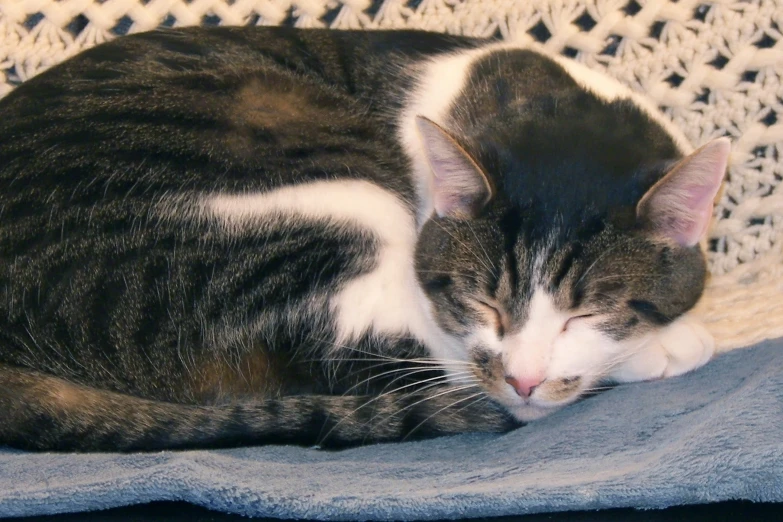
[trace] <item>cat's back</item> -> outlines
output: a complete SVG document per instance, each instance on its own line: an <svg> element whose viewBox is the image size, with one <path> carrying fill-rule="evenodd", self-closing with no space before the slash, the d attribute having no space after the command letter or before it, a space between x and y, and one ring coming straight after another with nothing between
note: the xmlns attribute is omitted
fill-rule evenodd
<svg viewBox="0 0 783 522"><path fill-rule="evenodd" d="M391 115L414 79L409 69L424 56L477 46L473 40L416 31L383 31L375 32L310 30L276 27L195 27L130 35L92 48L29 80L0 101L0 200L3 204L2 227L20 216L96 204L113 198L135 202L148 210L157 195L187 192L247 192L340 177L357 177L380 183L410 200L412 188L403 174L408 159L393 136L395 121Z"/></svg>
<svg viewBox="0 0 783 522"><path fill-rule="evenodd" d="M214 183L209 164L221 162L229 166L227 176L244 174L243 168L269 168L266 152L272 147L283 149L298 137L300 142L318 140L327 122L342 134L368 132L372 128L356 128L376 115L362 101L352 84L367 84L354 78L370 73L360 58L368 42L358 33L337 38L324 31L300 32L282 28L190 28L178 30L163 30L124 37L86 51L26 82L0 102L0 152L3 161L2 180L16 180L35 176L38 184L53 178L58 185L78 178L78 171L58 176L51 166L74 165L79 159L104 172L111 166L96 164L100 159L117 164L142 159L180 162L209 156L199 163L207 171L200 179ZM199 183L193 172L188 181Z"/></svg>
<svg viewBox="0 0 783 522"><path fill-rule="evenodd" d="M414 204L414 187L405 173L409 161L393 135L394 120L386 112L411 80L403 69L423 54L476 45L469 40L417 32L360 33L276 28L189 28L132 35L92 48L26 82L0 102L0 272L2 333L9 341L0 351L0 360L79 378L98 385L170 397L154 383L182 377L221 332L242 331L254 317L299 317L305 325L293 327L284 320L272 321L265 334L286 347L293 342L285 333L323 322L321 304L350 278L372 267L374 227L378 219L369 211L389 209L403 228ZM253 209L268 226L237 230L223 225L242 215L243 195L254 195ZM307 313L290 314L282 310L308 296ZM189 355L170 350L185 345Z"/></svg>

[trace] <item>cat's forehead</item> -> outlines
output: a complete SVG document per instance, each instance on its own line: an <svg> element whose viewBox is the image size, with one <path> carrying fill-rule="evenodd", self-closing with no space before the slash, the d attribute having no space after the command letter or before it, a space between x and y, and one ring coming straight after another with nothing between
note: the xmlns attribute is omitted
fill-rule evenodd
<svg viewBox="0 0 783 522"><path fill-rule="evenodd" d="M528 316L530 303L536 292L545 293L556 308L562 312L580 307L591 292L605 291L604 297L609 297L613 289L606 285L597 288L595 283L605 281L630 283L632 278L620 277L640 271L651 271L659 261L652 254L655 246L637 234L619 231L599 220L591 225L584 223L581 231L553 224L549 229L533 235L525 225L512 237L503 239L508 246L496 290L498 297L506 303L511 314L518 320L525 320Z"/></svg>
<svg viewBox="0 0 783 522"><path fill-rule="evenodd" d="M552 295L556 302L564 308L570 307L567 298L557 298L562 292L561 285L564 279L564 274L573 268L574 264L579 260L582 250L578 243L571 241L564 242L556 226L542 235L531 235L531 231L522 224L521 228L505 230L503 240L505 248L495 292L499 300L504 302L510 314L517 320L523 319L528 316L530 302L536 292L544 291Z"/></svg>

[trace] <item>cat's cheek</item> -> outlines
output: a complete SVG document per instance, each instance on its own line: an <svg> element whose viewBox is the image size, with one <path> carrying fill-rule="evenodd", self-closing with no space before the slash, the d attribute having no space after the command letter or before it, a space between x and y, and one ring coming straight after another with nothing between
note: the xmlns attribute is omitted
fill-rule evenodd
<svg viewBox="0 0 783 522"><path fill-rule="evenodd" d="M582 325L564 332L554 341L548 374L553 378L570 378L579 377L582 381L581 389L588 388L602 378L614 359L621 357L624 350L622 345L591 325Z"/></svg>
<svg viewBox="0 0 783 522"><path fill-rule="evenodd" d="M465 339L465 344L468 348L469 352L476 349L487 351L494 355L501 354L503 350L503 342L498 336L496 331L492 327L486 326L478 326Z"/></svg>

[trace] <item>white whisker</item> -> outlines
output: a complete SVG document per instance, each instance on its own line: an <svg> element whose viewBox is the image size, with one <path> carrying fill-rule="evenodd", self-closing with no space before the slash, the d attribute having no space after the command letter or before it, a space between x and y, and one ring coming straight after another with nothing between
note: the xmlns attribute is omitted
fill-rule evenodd
<svg viewBox="0 0 783 522"><path fill-rule="evenodd" d="M348 391L347 391L342 395L348 395L352 391L362 385L371 381L395 373L408 372L396 377L388 384L390 385L399 380L404 379L412 375L425 372L430 372L434 369L431 367L425 367L419 369L401 368L380 373L376 375L372 375L351 387ZM437 379L441 379L446 383L448 378L445 374L444 374L429 378L431 379L420 380L413 384L426 382ZM462 374L470 374L473 372L466 371L451 374L456 376Z"/></svg>
<svg viewBox="0 0 783 522"><path fill-rule="evenodd" d="M465 248L467 251L472 253L477 261L490 273L494 273L491 267L471 248L464 242L459 239L450 231L440 223L436 220L431 221L441 228L441 230L451 237L451 238Z"/></svg>
<svg viewBox="0 0 783 522"><path fill-rule="evenodd" d="M455 405L482 395L485 393L483 392L479 392L464 398L457 400L450 404L441 408L426 418L409 431L403 438L402 441L407 440L408 437L427 421L431 418L443 411L447 409L451 408Z"/></svg>

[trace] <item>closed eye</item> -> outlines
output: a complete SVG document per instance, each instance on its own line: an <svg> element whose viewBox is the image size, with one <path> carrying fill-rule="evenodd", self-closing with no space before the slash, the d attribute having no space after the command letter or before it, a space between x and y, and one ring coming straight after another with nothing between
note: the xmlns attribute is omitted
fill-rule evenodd
<svg viewBox="0 0 783 522"><path fill-rule="evenodd" d="M574 316L568 319L564 324L562 330L563 332L567 331L570 326L574 326L576 321L583 320L594 316L596 314L584 314L582 315Z"/></svg>
<svg viewBox="0 0 783 522"><path fill-rule="evenodd" d="M476 302L483 313L495 330L499 338L502 338L505 334L507 327L507 322L505 314L498 305L484 301L478 300Z"/></svg>

